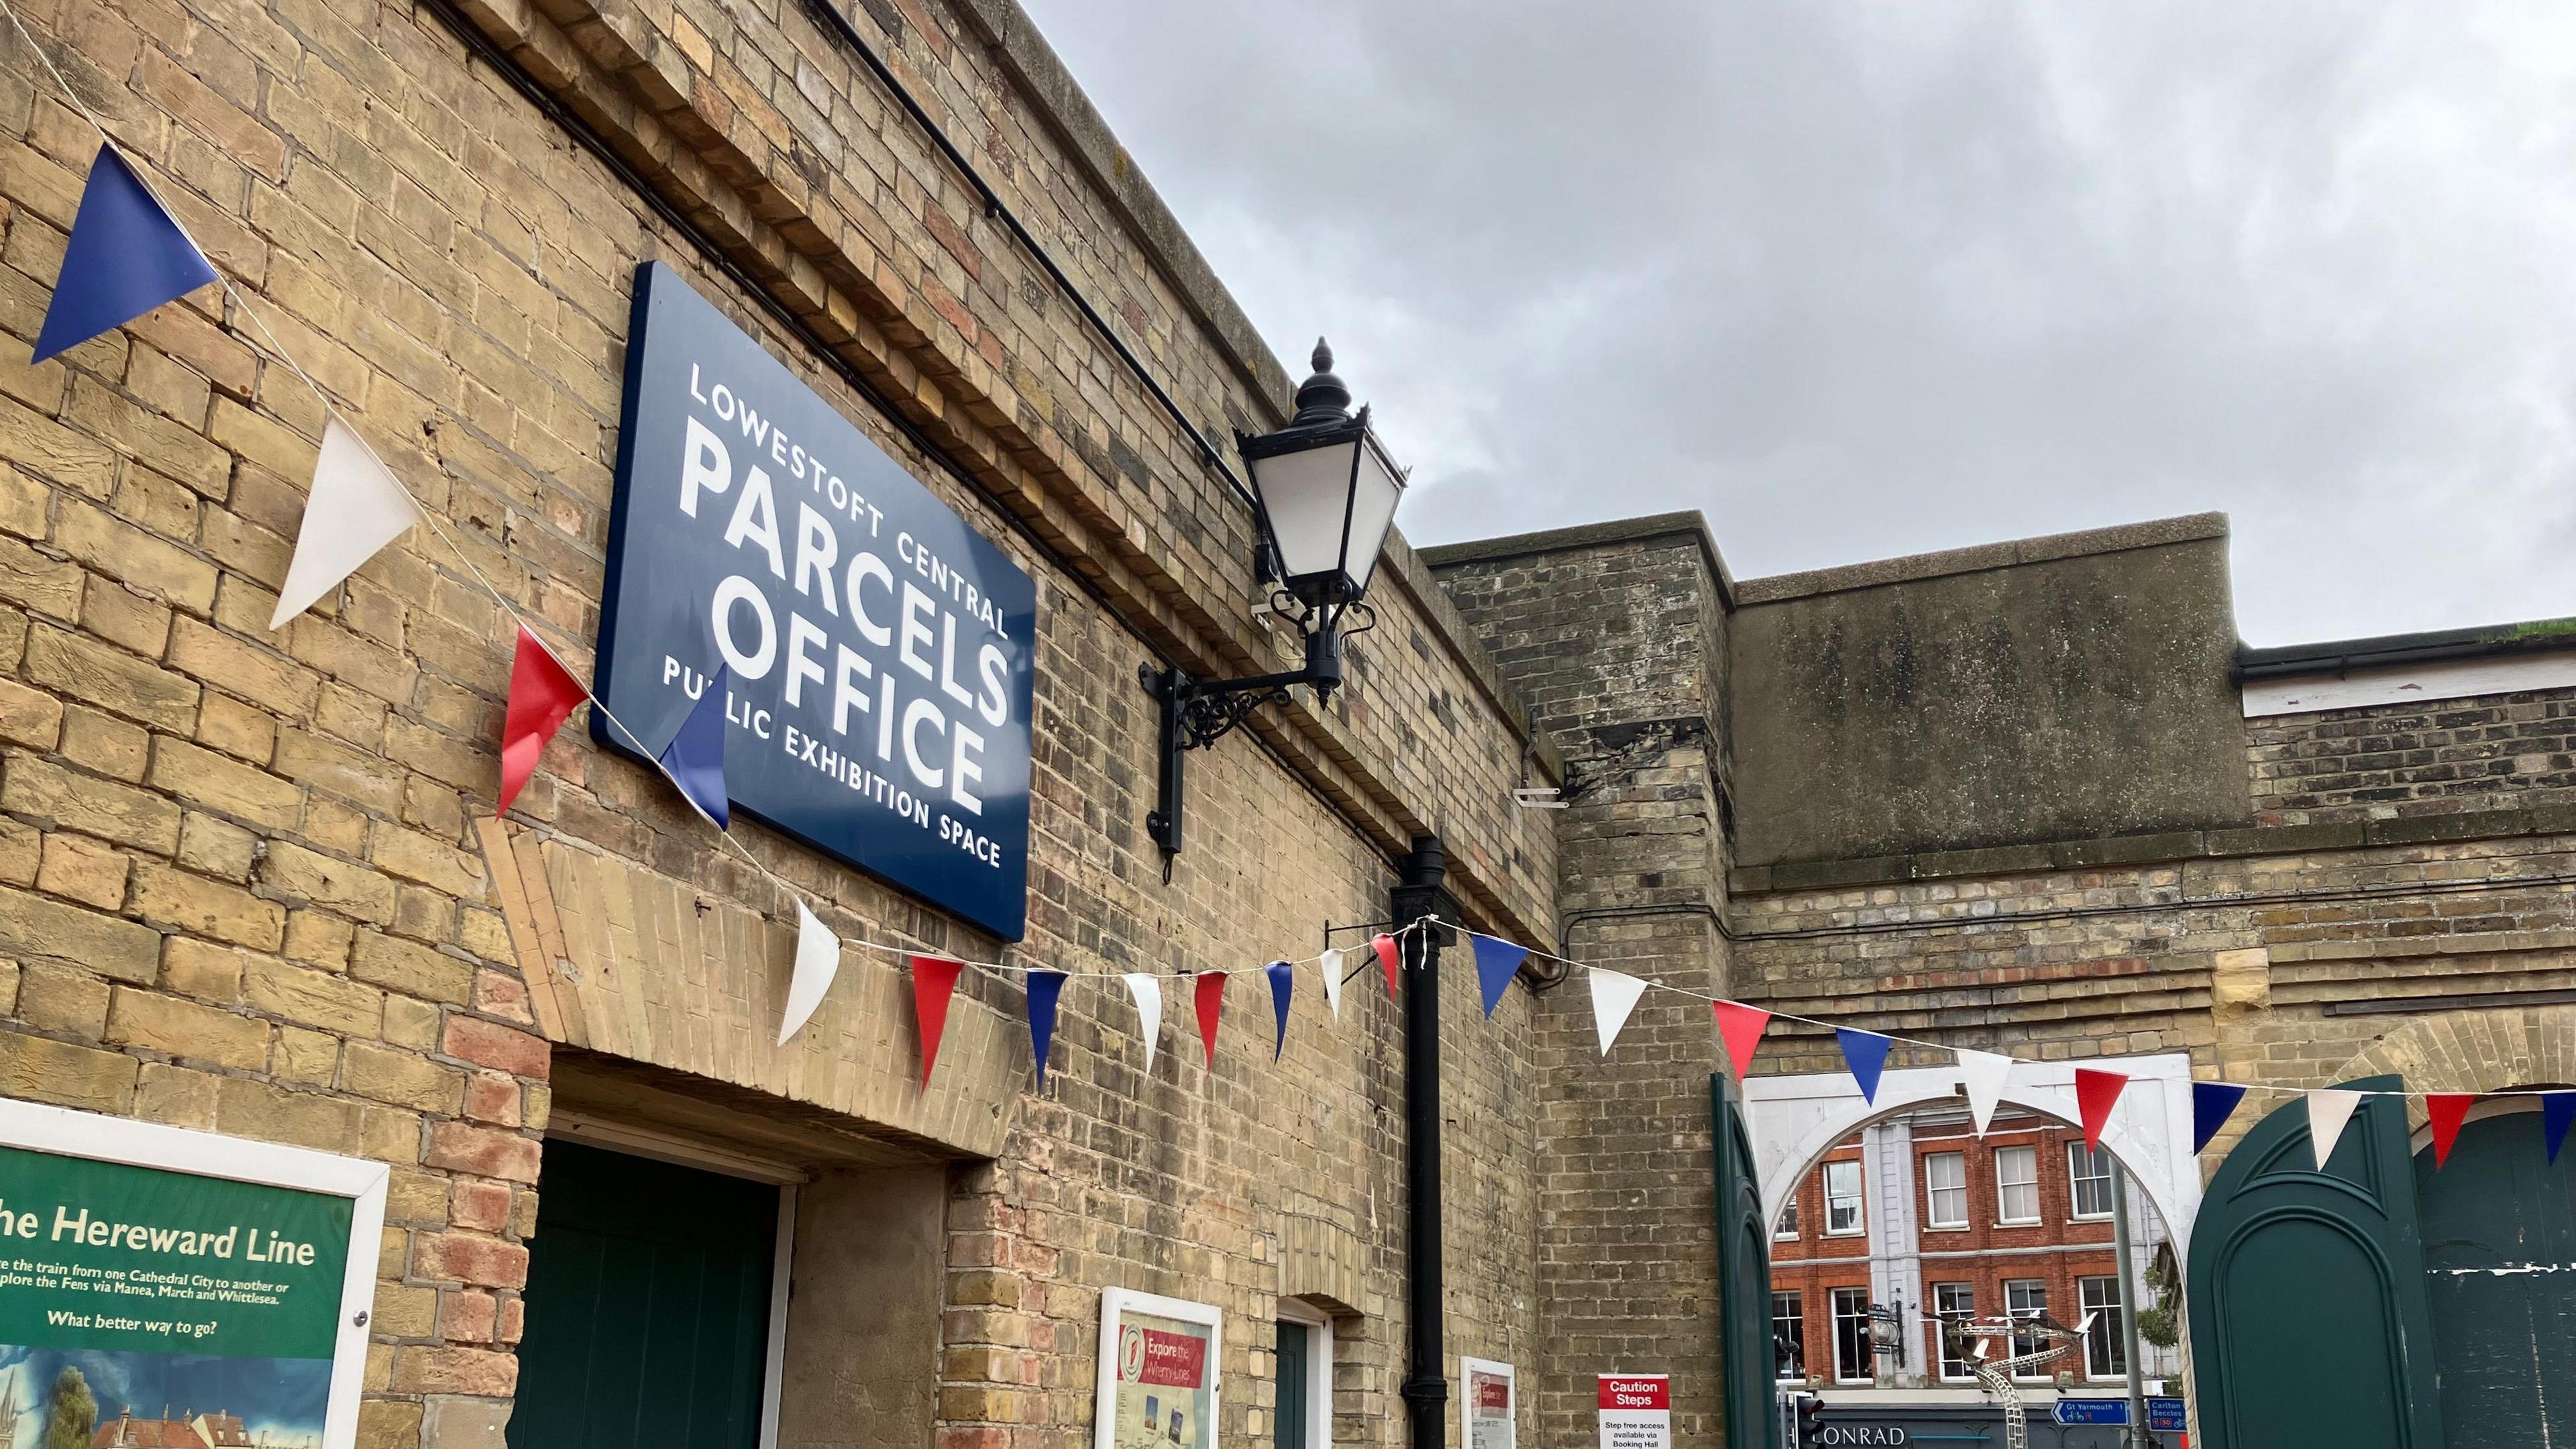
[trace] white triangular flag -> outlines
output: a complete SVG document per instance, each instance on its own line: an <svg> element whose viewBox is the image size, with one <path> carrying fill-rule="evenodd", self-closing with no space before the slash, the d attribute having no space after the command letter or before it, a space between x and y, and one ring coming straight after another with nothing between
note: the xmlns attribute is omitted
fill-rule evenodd
<svg viewBox="0 0 2576 1449"><path fill-rule="evenodd" d="M1982 1138L1986 1133L2013 1064L2012 1059L2005 1055L1960 1049L1955 1054L1970 1105L1976 1135Z"/></svg>
<svg viewBox="0 0 2576 1449"><path fill-rule="evenodd" d="M1600 1052L1605 1058L1648 983L1643 980L1599 967L1591 967L1588 973Z"/></svg>
<svg viewBox="0 0 2576 1449"><path fill-rule="evenodd" d="M1163 1007L1162 989L1158 978L1146 973L1126 973L1123 978L1133 997L1141 1019L1140 1028L1145 1050L1145 1069L1150 1075L1158 1043Z"/></svg>
<svg viewBox="0 0 2576 1449"><path fill-rule="evenodd" d="M795 960L778 1042L782 1047L806 1024L824 998L837 973L842 945L801 900L797 901L799 932Z"/></svg>
<svg viewBox="0 0 2576 1449"><path fill-rule="evenodd" d="M373 555L422 520L418 508L396 478L336 412L328 418L319 457L288 572L269 628L280 629L365 564Z"/></svg>
<svg viewBox="0 0 2576 1449"><path fill-rule="evenodd" d="M1337 1021L1343 985L1345 961L1345 951L1338 948L1325 950L1320 960L1324 988L1330 1013Z"/></svg>
<svg viewBox="0 0 2576 1449"><path fill-rule="evenodd" d="M2334 1089L2309 1090L2305 1095L2314 1159L2320 1171L2331 1157L2336 1143L2362 1099L2362 1094L2354 1091Z"/></svg>

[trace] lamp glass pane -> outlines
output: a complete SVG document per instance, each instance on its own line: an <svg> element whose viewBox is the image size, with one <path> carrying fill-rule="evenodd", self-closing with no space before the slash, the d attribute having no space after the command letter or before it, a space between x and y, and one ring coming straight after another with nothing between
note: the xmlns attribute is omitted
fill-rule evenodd
<svg viewBox="0 0 2576 1449"><path fill-rule="evenodd" d="M1345 564L1356 591L1366 590L1387 535L1404 486L1403 479L1389 469L1382 454L1374 447L1362 448L1350 519L1350 555Z"/></svg>
<svg viewBox="0 0 2576 1449"><path fill-rule="evenodd" d="M1336 571L1340 569L1344 519L1349 493L1353 451L1362 447L1356 439L1250 461L1253 480L1269 519L1286 578Z"/></svg>

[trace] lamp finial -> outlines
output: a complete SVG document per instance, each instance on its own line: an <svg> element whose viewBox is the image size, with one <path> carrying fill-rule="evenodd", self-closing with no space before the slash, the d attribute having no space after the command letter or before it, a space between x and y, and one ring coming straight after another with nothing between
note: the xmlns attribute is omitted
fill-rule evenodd
<svg viewBox="0 0 2576 1449"><path fill-rule="evenodd" d="M1331 371L1334 359L1328 343L1319 337L1311 358L1315 371L1297 390L1295 397L1297 412L1290 422L1291 427L1348 421L1351 395L1346 384Z"/></svg>

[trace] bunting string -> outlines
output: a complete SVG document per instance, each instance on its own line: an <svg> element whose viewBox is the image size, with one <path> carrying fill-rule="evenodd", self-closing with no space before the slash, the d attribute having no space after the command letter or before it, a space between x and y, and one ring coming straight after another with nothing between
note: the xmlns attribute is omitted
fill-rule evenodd
<svg viewBox="0 0 2576 1449"><path fill-rule="evenodd" d="M6 0L0 13L101 141L35 352L40 358L73 348L213 281L256 336L233 324L227 330L290 371L325 408L314 483L270 628L282 629L419 522L518 631L495 812L505 815L555 733L581 704L664 778L731 850L791 904L800 933L779 1042L784 1046L820 1006L847 947L901 956L910 963L927 1088L957 977L968 969L1027 978L1029 1022L1041 1091L1062 988L1078 976L1121 981L1136 1004L1150 1071L1162 1014L1161 979L1188 976L1210 1066L1227 970L1077 970L1022 962L965 960L901 942L837 936L821 923L801 893L732 832L723 775L725 672L720 665L670 741L657 752L610 712L547 636L552 626L530 617L485 574L449 524L427 508L292 352L243 289L209 258ZM1831 1033L1863 1097L1872 1100L1893 1047L1948 1054L1959 1068L1982 1134L2013 1066L2030 1065L2007 1056L1765 1008L1644 978L1462 928L1472 949L1484 1014L1490 1018L1529 958L1587 971L1601 1055L1605 1057L1648 989L1709 1003L1737 1076L1745 1075L1767 1027L1778 1020ZM2470 1108L2480 1098L2539 1097L2552 1160L2576 1118L2576 1091L2521 1087L2477 1094L2194 1080L2195 1152L2205 1147L2249 1092L2305 1097L2317 1161L2326 1159L2359 1104L2367 1098L2425 1099L2438 1161L2446 1159ZM1376 934L1365 945L1267 964L1277 1026L1273 1057L1284 1052L1296 967L1322 965L1328 1013L1339 1020L1342 988L1376 958L1395 1001L1401 973L1426 953L1404 949L1427 930L1455 926L1428 916ZM2097 1066L2075 1067L2075 1089L2087 1144L2097 1146L2129 1078Z"/></svg>
<svg viewBox="0 0 2576 1449"><path fill-rule="evenodd" d="M1767 1022L1789 1022L1830 1034L1847 1031L1878 1038L1899 1046L1953 1055L1969 1050L1949 1043L1853 1026L1847 1022L1785 1012L1649 979L1645 983L1651 989L1742 1012L1758 1013ZM2263 1083L2238 1083L2195 1077L2194 1084L2296 1096L2318 1089ZM1530 958L1547 960L1588 972L1613 970L1534 947L1520 947ZM2567 1089L2533 1087L2500 1089L2472 1094L2482 1098L2517 1096L2545 1097L2570 1094ZM2410 1089L2357 1089L2358 1095L2369 1097L2426 1098L2444 1093ZM2068 1062L2041 1062L2004 1056L2009 1065L2054 1069L2066 1067ZM1449 924L1471 938L1482 934L1426 916L1421 923ZM2115 1062L2120 1058L2106 1057L2100 1061Z"/></svg>

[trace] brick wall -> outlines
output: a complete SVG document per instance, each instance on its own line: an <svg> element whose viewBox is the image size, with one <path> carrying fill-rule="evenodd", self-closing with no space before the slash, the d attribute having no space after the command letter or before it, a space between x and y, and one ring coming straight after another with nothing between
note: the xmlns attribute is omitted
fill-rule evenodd
<svg viewBox="0 0 2576 1449"><path fill-rule="evenodd" d="M2255 718L2247 721L2249 773L2255 809L2266 823L2305 824L2513 807L2576 800L2576 690L2550 690Z"/></svg>
<svg viewBox="0 0 2576 1449"><path fill-rule="evenodd" d="M623 158L686 231L425 11L358 0L36 0L20 13L212 255L465 550L415 531L283 634L267 631L325 410L218 294L203 293L41 366L0 368L0 1092L385 1160L395 1168L362 1423L369 1446L485 1446L507 1409L556 1047L603 1055L681 1095L755 1104L970 1162L954 1178L939 1432L960 1449L1058 1439L1088 1421L1098 1290L1114 1282L1225 1305L1228 1441L1267 1432L1269 1319L1277 1295L1308 1293L1352 1315L1338 1374L1346 1442L1386 1443L1403 1368L1401 1084L1394 1009L1358 990L1328 1028L1310 975L1282 1066L1269 1063L1259 963L1320 948L1323 926L1384 915L1390 850L1436 827L1473 920L1527 940L1553 934L1554 822L1511 809L1527 735L1481 652L1398 539L1333 709L1287 708L1191 761L1191 845L1168 889L1145 836L1155 723L1134 671L1158 653L1209 672L1273 667L1287 645L1250 610L1249 512L839 38L806 13L686 3L468 7L516 66ZM1037 578L1041 605L1028 959L1074 971L1236 969L1217 1069L1202 1067L1178 1000L1150 1075L1122 992L1068 991L1047 1093L1029 1096L1016 985L970 976L952 1101L894 1097L911 1034L890 964L862 954L798 1049L769 1054L787 902L701 829L653 774L564 733L501 836L476 831L491 798L511 626L463 566L469 561L583 666L597 619L631 273L651 257L671 263ZM1277 417L1284 380L1179 238L1151 233L1151 191L1105 164L1095 122L1008 5L862 4L854 17L1208 433ZM1490 1024L1451 991L1452 1344L1527 1363L1534 1351L1532 1006L1517 993ZM22 347L38 325L95 141L13 36L0 37L0 326ZM736 836L846 935L992 957L1000 945L745 822ZM686 991L619 995L623 1046L539 1020L558 970L597 948ZM657 901L718 926L636 957L629 910ZM527 915L505 916L488 844Z"/></svg>
<svg viewBox="0 0 2576 1449"><path fill-rule="evenodd" d="M1725 908L1725 762L1717 720L1724 679L1721 576L1695 520L1664 519L1427 552L1445 587L1564 754L1567 808L1558 814L1560 907L1570 955L1704 995L1723 989L1727 957L1717 921ZM1609 1059L1601 1057L1586 982L1578 971L1541 997L1534 1042L1541 1106L1538 1263L1543 1352L1536 1394L1541 1443L1592 1442L1597 1373L1671 1373L1676 1443L1723 1443L1718 1359L1709 1078L1722 1062L1707 1007L1690 997L1651 991L1637 1005Z"/></svg>
<svg viewBox="0 0 2576 1449"><path fill-rule="evenodd" d="M1938 1326L1931 1322L1934 1284L1969 1283L1980 1316L1999 1316L2007 1307L2004 1284L2011 1279L2043 1283L2050 1316L2071 1326L2082 1321L2081 1279L2118 1276L2111 1220L2076 1218L2068 1148L2082 1145L2082 1133L2036 1119L2000 1113L1982 1140L1963 1122L1941 1128L1917 1122L1910 1166L1922 1230L1922 1323L1909 1323L1921 1353L1909 1372L1928 1381L1938 1376ZM1997 1153L2008 1147L2029 1147L2035 1154L2040 1220L2027 1226L2002 1224ZM1968 1205L1965 1229L1933 1228L1925 1159L1938 1152L1962 1155ZM2081 1354L2058 1365L2081 1380L2088 1376ZM1996 1256L1966 1259L1928 1255L2004 1250Z"/></svg>
<svg viewBox="0 0 2576 1449"><path fill-rule="evenodd" d="M2518 993L2555 990L2576 946L2576 836L2562 806L2423 818L2371 826L2387 843L2368 845L2359 826L2286 827L2211 834L2199 858L2084 870L1948 877L1740 895L1737 979L1767 1003L1962 1046L2054 1061L2182 1049L2201 1075L2296 1089L2340 1081L2383 1040L2439 1015L2503 1013L2549 1023L2540 1040L2567 1030L2576 1009L2526 1002ZM2476 1082L2458 1079L2473 1051L2412 1082L2420 1088L2465 1090L2552 1082L2559 1064L2533 1051L2499 1051ZM1829 1071L1839 1066L1829 1037L1775 1027L1764 1053L1766 1070ZM2202 1160L2211 1167L2251 1121L2295 1098L2257 1095ZM2302 839L2341 847L2299 849Z"/></svg>
<svg viewBox="0 0 2576 1449"><path fill-rule="evenodd" d="M1872 875L1728 870L1725 578L1694 529L1657 528L1443 563L1443 582L1395 540L1333 707L1280 709L1191 762L1191 845L1168 888L1145 836L1155 725L1134 669L1157 655L1209 673L1274 667L1289 641L1252 611L1248 513L1161 407L834 32L808 11L655 0L467 5L542 107L423 9L359 0L31 0L20 13L213 256L463 548L416 532L282 634L267 631L325 410L219 295L201 294L41 366L0 366L0 1093L372 1157L394 1167L363 1423L367 1445L481 1449L506 1411L558 1049L606 1059L664 1088L959 1164L952 1178L938 1432L944 1449L1022 1449L1087 1424L1098 1289L1116 1282L1225 1305L1228 1440L1268 1431L1270 1314L1291 1293L1341 1310L1340 1439L1392 1443L1402 1362L1402 1096L1396 1012L1362 980L1328 1027L1310 986L1278 1066L1254 966L1384 913L1391 852L1436 828L1473 924L1674 984L1833 1011L1961 1043L2057 1057L2182 1048L2214 1066L2307 1085L2419 1019L2354 999L2527 990L2565 969L2574 821L2537 806L2513 822L2192 832L2123 854L2088 841ZM787 902L708 838L653 774L564 735L504 833L476 829L491 797L510 628L466 560L582 664L596 624L630 276L642 259L668 260L1040 581L1030 960L1079 971L1236 969L1217 1066L1203 1067L1178 1009L1150 1073L1121 993L1068 992L1047 1092L1029 1095L1016 984L971 976L947 1096L906 1096L900 977L861 954L798 1049L767 1052ZM1719 1443L1706 1098L1718 1047L1698 1003L1658 993L1603 1062L1581 987L1513 995L1485 1022L1461 973L1446 1006L1451 1346L1524 1365L1533 1443L1586 1442L1593 1372L1670 1370L1683 1440ZM1286 382L1014 9L998 0L865 0L851 18L1208 434L1277 419ZM13 36L0 36L0 328L22 345L39 323L95 141ZM746 823L737 837L847 935L990 957L1001 946ZM641 980L612 987L623 1045L541 1014L576 969L611 949ZM634 957L638 909L720 922ZM1767 1069L1829 1068L1824 1037L1777 1030ZM1511 786L1550 782L1561 745L1573 809L1516 811Z"/></svg>
<svg viewBox="0 0 2576 1449"><path fill-rule="evenodd" d="M2560 1080L2569 1064L2552 1048L2576 1007L2522 1004L2568 964L2576 817L2554 794L2556 696L2250 722L2256 825L2036 840L2015 846L1730 868L1724 784L1737 761L1676 748L1675 732L1642 723L1721 714L1703 695L1728 658L1725 582L1663 523L1644 521L1432 551L1444 585L1564 748L1572 807L1561 819L1562 908L1574 955L1668 981L1706 977L1716 989L1779 1009L2048 1061L2185 1050L2206 1074L2297 1089L2400 1063L2426 1086L2473 1088ZM1553 1170L1543 1197L1542 1260L1552 1319L1570 1324L1565 1380L1660 1353L1675 1361L1677 1405L1697 1390L1682 1332L1622 1337L1606 1325L1621 1311L1670 1325L1687 1290L1604 1293L1598 1235L1618 1187L1661 1180L1682 1201L1706 1108L1690 1101L1716 1059L1702 1016L1660 993L1639 1011L1665 1035L1599 1064L1581 1005L1565 1012L1562 1037L1539 1036L1543 1078L1569 1086L1550 1106L1539 1151ZM1831 1073L1842 1064L1828 1033L1775 1022L1756 1070ZM1830 1363L1829 1287L1869 1281L1858 1266L1803 1270L1813 1363ZM2391 736L2448 718L2452 757L2394 757ZM2073 1305L2080 1270L2108 1268L2107 1254L2050 1269L2051 1302ZM1692 1288L1715 1279L1693 1248L1666 1248L1661 1260ZM2294 1096L2258 1097L2203 1161L2213 1164L2244 1127ZM1725 938L1694 939L1687 910L1701 902L1725 914ZM1803 1253L1844 1245L1818 1236L1821 1197L1806 1193ZM1572 1440L1583 1427L1572 1403L1540 1417L1551 1435ZM1948 1054L1898 1048L1895 1065L1948 1065ZM2397 808L2360 804L2371 788L2402 787ZM1978 1269L1981 1306L2008 1275ZM2041 1174L2063 1196L2063 1162L2051 1160ZM1970 1180L1991 1197L1991 1159Z"/></svg>
<svg viewBox="0 0 2576 1449"><path fill-rule="evenodd" d="M2043 1283L2051 1316L2071 1325L2081 1320L2080 1280L2117 1274L2110 1219L2075 1219L2066 1145L2082 1141L2080 1133L2008 1109L1999 1113L1986 1137L1978 1139L1963 1119L1950 1124L1917 1117L1902 1171L1921 1228L1920 1301L1907 1294L1906 1326L1912 1342L1904 1366L1885 1361L1877 1378L1881 1384L1937 1382L1939 1345L1933 1295L1934 1285L1970 1283L1979 1317L2000 1317L2006 1306L2004 1283L2017 1280ZM1797 1185L1800 1233L1774 1240L1773 1290L1800 1293L1804 1316L1803 1360L1810 1379L1829 1386L1836 1381L1832 1293L1835 1288L1858 1289L1869 1302L1880 1298L1872 1283L1871 1254L1891 1251L1867 1237L1826 1234L1825 1174L1828 1163L1863 1161L1860 1134L1855 1134L1821 1157ZM2009 1146L2035 1151L2041 1216L2028 1226L2001 1223L1996 1153ZM1968 1204L1965 1228L1934 1228L1924 1159L1936 1153L1962 1154ZM1862 1223L1880 1222L1880 1204L1865 1202ZM2081 1358L2061 1366L2085 1378ZM1864 1194L1877 1192L1879 1184L1865 1181ZM1973 1259L1946 1255L1991 1254Z"/></svg>

